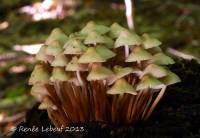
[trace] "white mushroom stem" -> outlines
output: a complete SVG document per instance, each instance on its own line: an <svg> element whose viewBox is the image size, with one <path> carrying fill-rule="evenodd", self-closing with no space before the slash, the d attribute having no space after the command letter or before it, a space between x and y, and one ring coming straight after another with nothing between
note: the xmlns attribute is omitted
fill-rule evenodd
<svg viewBox="0 0 200 138"><path fill-rule="evenodd" d="M77 78L81 86L85 85L84 84L80 74L80 71L76 71Z"/></svg>
<svg viewBox="0 0 200 138"><path fill-rule="evenodd" d="M126 13L127 22L129 29L134 29L133 13L132 5L132 1L130 0L123 0L125 1Z"/></svg>
<svg viewBox="0 0 200 138"><path fill-rule="evenodd" d="M127 45L124 46L125 50L125 57L127 58L129 55L129 46Z"/></svg>

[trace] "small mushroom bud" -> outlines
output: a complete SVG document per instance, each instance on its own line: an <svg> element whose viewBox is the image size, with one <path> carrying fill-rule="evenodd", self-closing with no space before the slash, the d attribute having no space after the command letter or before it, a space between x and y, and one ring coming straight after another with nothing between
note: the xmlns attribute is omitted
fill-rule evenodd
<svg viewBox="0 0 200 138"><path fill-rule="evenodd" d="M145 49L154 48L152 47L157 47L162 44L161 43L159 40L158 40L152 37L151 37L147 34L143 34L143 45Z"/></svg>

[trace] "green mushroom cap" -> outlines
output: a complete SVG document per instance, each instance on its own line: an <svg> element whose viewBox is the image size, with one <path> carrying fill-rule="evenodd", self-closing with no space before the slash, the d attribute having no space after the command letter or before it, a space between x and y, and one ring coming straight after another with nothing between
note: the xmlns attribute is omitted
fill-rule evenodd
<svg viewBox="0 0 200 138"><path fill-rule="evenodd" d="M137 61L138 62L151 59L153 57L149 52L144 49L140 47L135 47L130 55L127 57L126 62L136 62Z"/></svg>
<svg viewBox="0 0 200 138"><path fill-rule="evenodd" d="M138 84L136 88L136 90L139 90L150 89L148 88L153 89L160 89L164 87L162 86L165 86L162 82L152 76L148 75L145 75Z"/></svg>
<svg viewBox="0 0 200 138"><path fill-rule="evenodd" d="M153 63L160 65L165 65L174 64L175 62L172 58L168 56L163 53L158 53L154 55L152 59L152 63Z"/></svg>
<svg viewBox="0 0 200 138"><path fill-rule="evenodd" d="M119 36L115 42L115 48L117 48L123 46L133 46L142 44L142 40L141 39L137 34L128 32L129 31L122 31Z"/></svg>
<svg viewBox="0 0 200 138"><path fill-rule="evenodd" d="M67 65L65 69L67 71L87 71L88 70L88 66L86 64L82 64L78 63L78 58L77 57L73 57L72 59Z"/></svg>
<svg viewBox="0 0 200 138"><path fill-rule="evenodd" d="M82 34L87 35L91 32L95 32L101 35L106 33L110 31L110 28L106 26L102 25L98 25L96 24L92 21L91 21L89 22L88 22L86 26L79 32Z"/></svg>
<svg viewBox="0 0 200 138"><path fill-rule="evenodd" d="M137 95L137 93L134 87L128 83L125 79L120 79L118 80L117 80L113 86L107 91L107 94L113 94L111 95L120 94L129 93L130 94Z"/></svg>
<svg viewBox="0 0 200 138"><path fill-rule="evenodd" d="M52 43L47 46L46 50L46 54L48 55L55 56L62 52L63 50L62 46L60 45L58 41L53 41Z"/></svg>
<svg viewBox="0 0 200 138"><path fill-rule="evenodd" d="M67 65L68 64L68 60L63 53L59 53L61 54L56 55L54 60L52 61L51 66L58 67L63 67Z"/></svg>
<svg viewBox="0 0 200 138"><path fill-rule="evenodd" d="M157 47L162 44L161 43L159 40L158 40L152 37L151 37L147 34L143 34L143 45L145 49L154 48L152 47Z"/></svg>
<svg viewBox="0 0 200 138"><path fill-rule="evenodd" d="M112 45L113 44L113 40L110 38L106 36L103 36L95 32L90 32L86 38L85 37L84 44L95 44L93 45L99 44L103 44Z"/></svg>
<svg viewBox="0 0 200 138"><path fill-rule="evenodd" d="M169 70L167 76L164 77L160 79L165 85L169 85L177 83L181 81L181 79L174 73L170 71Z"/></svg>
<svg viewBox="0 0 200 138"><path fill-rule="evenodd" d="M82 54L86 51L87 47L83 44L82 43L80 40L72 38L70 38L66 43L64 46L65 51L64 49L64 54L65 54L69 55L67 54L73 55L74 54L75 55Z"/></svg>
<svg viewBox="0 0 200 138"><path fill-rule="evenodd" d="M33 71L29 80L29 84L32 85L37 84L35 83L40 83L42 84L47 83L49 82L49 78L50 76L48 71L43 65L39 64L35 66Z"/></svg>
<svg viewBox="0 0 200 138"><path fill-rule="evenodd" d="M99 65L94 65L93 64L92 69L88 75L87 78L88 81L97 80L102 80L107 79L107 78L112 76L113 75L115 74L109 69L103 66Z"/></svg>
<svg viewBox="0 0 200 138"><path fill-rule="evenodd" d="M53 29L50 35L47 39L45 43L47 45L53 44L51 43L54 41L58 41L61 46L63 46L66 42L68 38L59 28L54 28L56 29Z"/></svg>
<svg viewBox="0 0 200 138"><path fill-rule="evenodd" d="M47 60L46 51L47 45L42 45L44 46L41 46L40 50L38 52L38 54L37 52L35 59L36 57L36 60L42 61L46 61Z"/></svg>
<svg viewBox="0 0 200 138"><path fill-rule="evenodd" d="M109 35L113 38L118 38L121 32L125 31L129 31L127 29L121 26L117 23L113 23L110 28L110 32Z"/></svg>
<svg viewBox="0 0 200 138"><path fill-rule="evenodd" d="M66 81L70 79L70 74L66 72L64 68L60 67L54 67L52 72L52 76L51 76L50 80L54 82L55 81Z"/></svg>
<svg viewBox="0 0 200 138"><path fill-rule="evenodd" d="M150 74L152 76L157 78L161 78L167 75L168 70L161 66L154 64L149 64L144 70L144 76L146 74Z"/></svg>
<svg viewBox="0 0 200 138"><path fill-rule="evenodd" d="M101 45L99 46L97 46L96 49L97 53L106 60L112 58L116 56L116 53L115 53L106 47Z"/></svg>
<svg viewBox="0 0 200 138"><path fill-rule="evenodd" d="M104 58L98 53L94 47L89 47L85 53L79 58L78 63L86 63L101 62L106 62L105 58Z"/></svg>

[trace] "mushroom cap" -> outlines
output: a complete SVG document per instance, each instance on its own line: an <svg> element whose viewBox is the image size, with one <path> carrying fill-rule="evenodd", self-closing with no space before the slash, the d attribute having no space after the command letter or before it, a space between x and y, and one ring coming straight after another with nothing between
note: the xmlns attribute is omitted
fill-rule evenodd
<svg viewBox="0 0 200 138"><path fill-rule="evenodd" d="M161 66L154 64L149 64L144 70L144 75L149 74L154 77L159 78L161 78L167 75L168 70Z"/></svg>
<svg viewBox="0 0 200 138"><path fill-rule="evenodd" d="M65 69L67 71L87 71L88 70L88 66L86 64L82 64L78 63L78 58L77 57L73 57L72 59L67 65Z"/></svg>
<svg viewBox="0 0 200 138"><path fill-rule="evenodd" d="M115 75L114 76L110 78L109 82L109 86L110 85L116 81L116 80L121 78L133 72L133 68L129 67L124 67L117 65L114 66L114 71Z"/></svg>
<svg viewBox="0 0 200 138"><path fill-rule="evenodd" d="M126 31L122 31L117 39L116 38L115 44L115 48L121 47L122 46L127 46L125 45L129 46L133 46L142 44L142 40L141 39L137 34Z"/></svg>
<svg viewBox="0 0 200 138"><path fill-rule="evenodd" d="M65 69L61 67L54 67L52 73L52 75L50 79L52 82L57 81L66 81L70 79L70 74L69 73L65 71Z"/></svg>
<svg viewBox="0 0 200 138"><path fill-rule="evenodd" d="M47 39L45 43L46 45L50 45L53 41L58 41L61 46L63 46L66 42L68 38L59 28L54 28L56 29L53 29L50 35Z"/></svg>
<svg viewBox="0 0 200 138"><path fill-rule="evenodd" d="M170 85L176 83L181 82L181 79L174 73L170 71L169 70L167 76L164 77L160 79L165 85Z"/></svg>
<svg viewBox="0 0 200 138"><path fill-rule="evenodd" d="M41 46L40 50L38 52L38 54L37 52L35 59L36 57L36 60L42 61L46 61L47 60L46 51L47 45L42 45L44 46Z"/></svg>
<svg viewBox="0 0 200 138"><path fill-rule="evenodd" d="M86 51L87 47L83 44L82 43L80 40L72 38L71 38L65 43L64 47L65 51L64 49L64 54L71 54L69 55L74 54L82 54Z"/></svg>
<svg viewBox="0 0 200 138"><path fill-rule="evenodd" d="M165 65L174 64L175 62L172 58L168 56L163 53L158 53L154 55L152 59L152 62L159 65Z"/></svg>
<svg viewBox="0 0 200 138"><path fill-rule="evenodd" d="M163 52L161 51L163 50L159 47L155 47L147 49L149 53L151 53L153 55L159 53Z"/></svg>
<svg viewBox="0 0 200 138"><path fill-rule="evenodd" d="M112 76L113 75L115 74L109 69L103 66L99 65L94 65L93 64L92 69L88 75L87 78L88 81L97 80L102 80L107 79L107 78Z"/></svg>
<svg viewBox="0 0 200 138"><path fill-rule="evenodd" d="M161 43L159 40L158 40L152 37L151 37L147 34L143 34L143 45L145 49L154 48L152 47L157 47L162 44Z"/></svg>
<svg viewBox="0 0 200 138"><path fill-rule="evenodd" d="M138 84L136 90L142 90L151 88L152 89L160 89L164 86L165 86L162 82L152 76L148 75L144 75L146 76L143 76L141 80Z"/></svg>
<svg viewBox="0 0 200 138"><path fill-rule="evenodd" d="M89 47L86 52L82 55L81 56L78 61L78 63L86 63L101 62L106 62L105 58L101 57L101 56L96 50L94 47Z"/></svg>
<svg viewBox="0 0 200 138"><path fill-rule="evenodd" d="M48 71L43 65L39 64L37 64L34 68L33 72L31 74L31 78L30 76L29 83L31 85L35 85L33 84L39 83L44 84L49 82L49 78L50 76Z"/></svg>
<svg viewBox="0 0 200 138"><path fill-rule="evenodd" d="M57 110L56 104L55 106L52 101L47 97L45 97L42 102L39 106L38 109L43 110L51 108L51 109L56 110Z"/></svg>
<svg viewBox="0 0 200 138"><path fill-rule="evenodd" d="M31 89L30 92L30 93L37 101L41 102L44 98L47 94L48 96L48 92L44 85L42 84L36 83L38 84L34 84Z"/></svg>
<svg viewBox="0 0 200 138"><path fill-rule="evenodd" d="M60 45L58 41L53 41L52 43L47 46L46 50L46 54L48 55L55 56L62 52L63 50L62 46Z"/></svg>
<svg viewBox="0 0 200 138"><path fill-rule="evenodd" d="M98 54L106 60L111 58L117 55L115 54L117 53L115 53L106 47L101 45L100 45L96 47L96 50Z"/></svg>
<svg viewBox="0 0 200 138"><path fill-rule="evenodd" d="M133 48L133 50L131 54L127 57L126 62L134 62L138 61L138 62L151 59L153 56L148 52L144 49L140 47L137 47Z"/></svg>
<svg viewBox="0 0 200 138"><path fill-rule="evenodd" d="M99 34L95 32L90 32L86 38L85 37L84 44L103 44L112 45L113 44L113 40L110 38L106 36L102 36Z"/></svg>
<svg viewBox="0 0 200 138"><path fill-rule="evenodd" d="M112 95L117 94L122 94L127 93L135 95L137 95L137 93L134 87L128 83L125 79L121 79L117 80L113 86L107 91L107 94L114 94Z"/></svg>
<svg viewBox="0 0 200 138"><path fill-rule="evenodd" d="M96 24L92 21L88 22L86 26L79 32L82 34L87 35L91 32L96 32L101 35L102 34L104 34L110 31L110 28L106 26L102 25L98 25Z"/></svg>
<svg viewBox="0 0 200 138"><path fill-rule="evenodd" d="M67 65L68 64L68 60L63 53L59 53L61 54L56 55L54 60L52 61L51 66L58 67L63 67Z"/></svg>
<svg viewBox="0 0 200 138"><path fill-rule="evenodd" d="M117 23L113 23L110 28L110 32L109 35L113 38L118 38L121 32L125 31L129 31L127 29L121 26Z"/></svg>

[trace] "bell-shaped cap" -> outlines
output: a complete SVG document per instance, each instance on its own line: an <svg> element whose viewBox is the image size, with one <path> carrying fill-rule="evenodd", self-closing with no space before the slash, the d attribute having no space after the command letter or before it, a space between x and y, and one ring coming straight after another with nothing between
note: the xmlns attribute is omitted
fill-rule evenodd
<svg viewBox="0 0 200 138"><path fill-rule="evenodd" d="M33 85L30 91L30 93L37 101L41 102L44 98L47 94L48 96L48 91L47 90L43 84L40 84L36 83L38 84Z"/></svg>
<svg viewBox="0 0 200 138"><path fill-rule="evenodd" d="M68 60L63 53L61 53L57 55L56 56L53 61L52 60L51 66L58 67L63 67L67 65L68 64Z"/></svg>
<svg viewBox="0 0 200 138"><path fill-rule="evenodd" d="M149 74L154 77L159 78L161 78L167 75L168 70L166 69L164 69L166 68L155 64L149 64L144 70L144 75Z"/></svg>
<svg viewBox="0 0 200 138"><path fill-rule="evenodd" d="M164 87L162 86L165 86L162 82L155 78L149 75L145 75L138 84L136 90L139 90L150 89L148 88L153 89L160 89Z"/></svg>
<svg viewBox="0 0 200 138"><path fill-rule="evenodd" d="M117 48L123 46L133 46L142 44L142 40L141 39L137 34L126 31L122 31L119 36L115 42L115 48Z"/></svg>
<svg viewBox="0 0 200 138"><path fill-rule="evenodd" d="M65 71L65 69L61 67L54 67L52 73L52 75L50 79L52 82L57 81L66 81L70 79L70 73Z"/></svg>
<svg viewBox="0 0 200 138"><path fill-rule="evenodd" d="M160 79L165 85L169 85L174 84L182 81L181 80L175 73L174 73L170 71L169 70L167 76L164 77Z"/></svg>
<svg viewBox="0 0 200 138"><path fill-rule="evenodd" d="M125 79L120 79L118 80L117 80L113 86L107 91L107 94L113 94L111 95L120 94L129 93L130 94L137 95L137 93L134 87L128 83Z"/></svg>
<svg viewBox="0 0 200 138"><path fill-rule="evenodd" d="M80 40L72 38L69 38L69 39L64 46L64 50L65 48L64 53L64 54L68 54L66 55L70 54L70 55L74 54L74 55L78 54L82 54L86 51L87 47L83 44L82 43Z"/></svg>
<svg viewBox="0 0 200 138"><path fill-rule="evenodd" d="M78 63L78 58L77 57L73 57L72 59L67 65L65 69L67 71L87 71L88 70L88 66L86 64L82 64Z"/></svg>
<svg viewBox="0 0 200 138"><path fill-rule="evenodd" d="M143 45L145 49L154 48L152 47L157 47L162 44L161 43L159 40L158 40L152 37L151 37L147 34L143 34Z"/></svg>
<svg viewBox="0 0 200 138"><path fill-rule="evenodd" d="M117 23L113 23L110 28L110 32L109 35L113 38L118 38L121 32L125 31L129 31L127 29L121 26Z"/></svg>
<svg viewBox="0 0 200 138"><path fill-rule="evenodd" d="M92 66L92 69L88 75L87 78L88 81L98 80L102 80L107 79L107 78L112 76L113 75L115 74L109 69L103 66L99 65L96 65L96 64Z"/></svg>
<svg viewBox="0 0 200 138"><path fill-rule="evenodd" d="M115 53L106 47L101 45L99 46L97 46L96 49L97 53L106 60L114 57L115 55L116 57L116 53Z"/></svg>
<svg viewBox="0 0 200 138"><path fill-rule="evenodd" d="M58 41L61 46L63 46L66 42L68 38L59 28L54 28L56 29L53 29L50 35L47 39L45 43L46 45L50 45L53 41Z"/></svg>
<svg viewBox="0 0 200 138"><path fill-rule="evenodd" d="M52 43L47 46L46 50L46 54L48 55L55 56L62 52L63 50L62 46L60 45L58 41L53 41Z"/></svg>
<svg viewBox="0 0 200 138"><path fill-rule="evenodd" d="M117 80L131 73L133 73L133 68L129 67L124 67L117 65L115 65L113 70L114 70L115 75L110 79L109 80L109 85L113 83Z"/></svg>
<svg viewBox="0 0 200 138"><path fill-rule="evenodd" d="M141 76L143 74L142 70L141 70L138 68L135 67L131 70L133 70L132 73L138 75L136 76Z"/></svg>
<svg viewBox="0 0 200 138"><path fill-rule="evenodd" d="M82 34L87 35L91 32L95 32L101 35L106 33L110 31L110 28L106 26L102 25L98 25L96 24L92 21L91 21L89 22L88 22L86 26L79 32Z"/></svg>
<svg viewBox="0 0 200 138"><path fill-rule="evenodd" d="M45 110L50 108L54 110L57 110L56 104L55 106L52 101L47 97L45 97L41 104L40 104L38 108L41 110Z"/></svg>
<svg viewBox="0 0 200 138"><path fill-rule="evenodd" d="M165 65L174 64L175 62L172 58L168 56L163 53L158 53L154 55L152 59L152 62L155 64L161 65Z"/></svg>
<svg viewBox="0 0 200 138"><path fill-rule="evenodd" d="M85 53L79 58L78 63L86 63L101 62L105 62L106 61L105 58L101 57L101 56L96 50L94 47L89 47Z"/></svg>
<svg viewBox="0 0 200 138"><path fill-rule="evenodd" d="M29 84L32 85L33 85L37 83L39 83L44 84L49 82L49 78L50 76L48 71L43 65L39 64L35 66L33 71L29 80Z"/></svg>
<svg viewBox="0 0 200 138"><path fill-rule="evenodd" d="M46 61L47 60L46 51L47 45L45 45L41 46L41 47L37 54L36 55L36 60L42 61Z"/></svg>
<svg viewBox="0 0 200 138"><path fill-rule="evenodd" d="M127 57L126 62L136 62L137 61L138 62L151 59L153 56L148 52L142 48L140 47L135 47L132 51L132 53Z"/></svg>
<svg viewBox="0 0 200 138"><path fill-rule="evenodd" d="M86 38L85 37L84 44L105 44L112 45L113 44L113 40L110 38L106 36L102 36L99 34L95 32L90 32Z"/></svg>

